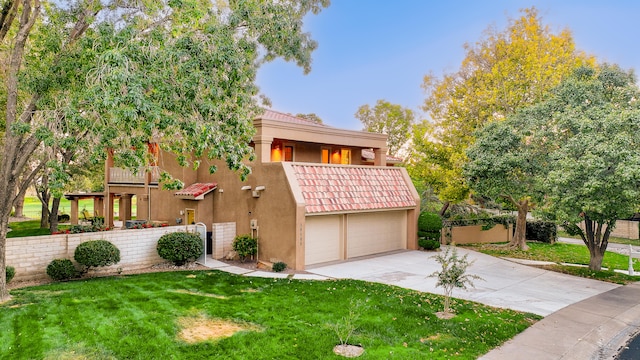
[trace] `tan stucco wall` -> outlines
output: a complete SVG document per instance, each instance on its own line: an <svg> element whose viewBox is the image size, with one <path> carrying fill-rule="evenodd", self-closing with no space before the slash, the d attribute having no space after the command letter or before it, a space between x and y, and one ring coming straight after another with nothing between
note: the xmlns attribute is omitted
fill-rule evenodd
<svg viewBox="0 0 640 360"><path fill-rule="evenodd" d="M508 229L499 224L488 230L482 230L482 225L464 226L455 227L451 228L451 240L447 239L445 235L448 229L444 228L442 229L443 237L442 242L446 244L448 240L456 244L487 243L507 242L511 240L513 231L510 224Z"/></svg>
<svg viewBox="0 0 640 360"><path fill-rule="evenodd" d="M257 220L258 228L252 235L258 236L259 250L259 259L270 262L283 261L290 267L296 267L296 211L296 207L286 178L281 163L253 164L252 173L246 181L242 182L238 174L227 169L225 164L219 163L217 172L213 175L208 174L208 167L199 168L198 177L200 182L213 181L218 183L218 189L207 196L204 201L212 199L211 212L204 207L209 206L204 204L201 213L208 219L207 227L214 223L236 222L236 231L238 235L251 234L250 223L252 219ZM260 197L253 197L253 191L258 186L264 186L265 190L259 192ZM250 186L252 190L240 190L244 186Z"/></svg>

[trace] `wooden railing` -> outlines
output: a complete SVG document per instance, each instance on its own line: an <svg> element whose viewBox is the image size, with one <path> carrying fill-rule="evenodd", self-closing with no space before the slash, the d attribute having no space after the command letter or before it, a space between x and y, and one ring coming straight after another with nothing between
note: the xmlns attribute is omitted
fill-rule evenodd
<svg viewBox="0 0 640 360"><path fill-rule="evenodd" d="M151 171L151 177L150 184L157 184L159 177L159 167L149 167L148 169L142 168L134 173L127 169L117 168L109 168L109 183L139 184L144 184L147 175L147 171Z"/></svg>

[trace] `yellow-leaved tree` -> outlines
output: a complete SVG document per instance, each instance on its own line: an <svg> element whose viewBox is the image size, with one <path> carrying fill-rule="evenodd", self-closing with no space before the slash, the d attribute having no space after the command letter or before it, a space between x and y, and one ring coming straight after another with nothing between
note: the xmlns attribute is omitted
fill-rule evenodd
<svg viewBox="0 0 640 360"><path fill-rule="evenodd" d="M522 9L520 16L510 20L506 29L499 31L492 27L487 28L482 39L474 44L464 44L466 55L458 71L437 77L432 74L425 76L423 86L427 94L423 107L430 119L415 126L411 156L408 160L408 169L419 188L430 187L444 204L441 213L445 212L449 203L459 202L467 197L469 192L462 175L462 167L467 161L465 151L474 141L474 133L490 121L503 119L521 107L532 104L542 99L547 91L558 84L576 68L583 65L595 65L595 60L576 49L571 33L567 28L555 34L542 20L535 8Z"/></svg>

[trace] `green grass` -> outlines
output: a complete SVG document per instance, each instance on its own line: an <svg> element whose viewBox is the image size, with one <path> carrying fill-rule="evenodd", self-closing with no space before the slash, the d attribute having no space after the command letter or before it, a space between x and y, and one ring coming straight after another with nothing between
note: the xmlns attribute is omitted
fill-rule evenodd
<svg viewBox="0 0 640 360"><path fill-rule="evenodd" d="M49 228L40 228L40 220L29 220L27 221L13 222L9 224L11 231L7 234L7 238L24 237L32 236L51 235ZM61 230L69 229L70 225L59 225L57 229Z"/></svg>
<svg viewBox="0 0 640 360"><path fill-rule="evenodd" d="M479 304L460 300L453 302L457 317L443 321L434 315L442 309L442 298L436 295L378 284L352 280L320 281L303 281L246 277L214 271L158 273L84 280L15 290L11 292L13 299L0 307L0 358L13 359L200 359L340 359L331 350L339 341L331 326L347 316L352 300L365 303L355 324L357 328L349 343L363 345L365 352L361 359L443 359L447 358L474 359L511 338L538 320L539 316L483 306ZM254 329L237 333L231 337L190 344L179 339L181 318L222 320L251 325Z"/></svg>
<svg viewBox="0 0 640 360"><path fill-rule="evenodd" d="M559 265L562 263L582 265L588 265L590 257L588 249L585 245L578 245L562 243L548 244L546 243L526 242L530 248L528 251L516 250L511 250L491 244L473 245L465 246L480 252L497 257L503 257L554 262L557 265L546 266L547 269L578 276L590 278L622 284L638 281L638 277L631 276L619 273L613 271L613 269L628 270L628 256L609 251L605 252L602 267L609 269L598 272L591 271L587 268L582 267ZM634 271L640 271L640 263L634 261Z"/></svg>
<svg viewBox="0 0 640 360"><path fill-rule="evenodd" d="M25 217L33 219L40 219L41 215L41 203L37 197L25 197L24 207L23 212ZM71 202L63 197L61 200L59 207L59 214L70 214L71 210ZM85 208L91 213L93 214L93 199L84 199L79 201L79 211ZM134 196L132 203L132 213L136 214L136 199ZM117 200L114 204L114 213L118 214L119 206Z"/></svg>

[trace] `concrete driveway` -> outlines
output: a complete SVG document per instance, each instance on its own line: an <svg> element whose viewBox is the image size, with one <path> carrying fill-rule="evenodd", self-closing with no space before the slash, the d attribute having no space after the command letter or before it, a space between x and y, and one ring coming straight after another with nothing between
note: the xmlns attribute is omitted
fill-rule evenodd
<svg viewBox="0 0 640 360"><path fill-rule="evenodd" d="M516 263L462 248L456 248L461 257L466 254L474 263L468 268L467 273L480 276L483 280L474 280L475 287L467 290L454 290L454 297L474 301L492 306L528 312L546 316L569 305L619 287L619 285L552 272ZM435 287L436 279L427 276L441 269L439 264L433 258L434 252L413 251L408 250L364 258L354 259L338 263L312 266L307 269L308 272L332 278L349 278L388 284L430 293L442 294L442 290Z"/></svg>

